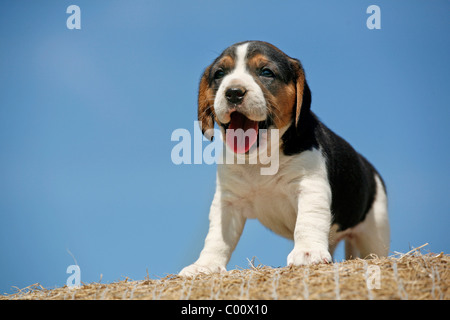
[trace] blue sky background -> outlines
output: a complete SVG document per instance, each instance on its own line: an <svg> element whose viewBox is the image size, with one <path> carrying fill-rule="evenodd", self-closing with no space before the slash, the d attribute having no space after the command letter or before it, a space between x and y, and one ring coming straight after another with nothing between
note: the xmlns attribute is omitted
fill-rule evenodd
<svg viewBox="0 0 450 320"><path fill-rule="evenodd" d="M63 286L68 276L65 269L75 262L68 251L73 254L81 268L81 282L111 282L127 277L138 280L146 276L155 277L177 272L198 258L208 226L208 212L215 185L215 165L174 165L169 157L176 142L170 140L172 131L183 127L194 133L198 81L203 70L224 48L238 41L258 39L271 42L291 56L302 60L313 97L312 108L327 125L346 139L375 165L385 180L388 188L392 237L391 250L403 252L426 243L429 251L450 253L449 227L450 217L449 147L450 93L450 46L449 1L251 1L247 0L211 1L104 1L23 1L3 0L0 7L0 293L12 293L11 286L24 287L37 282L46 287ZM227 268L247 267L247 260L255 255L262 264L283 267L294 244L272 233L255 221L248 221L242 238ZM366 8L373 3L381 7L381 30L368 30ZM81 30L68 30L66 9L71 3L81 7Z"/></svg>

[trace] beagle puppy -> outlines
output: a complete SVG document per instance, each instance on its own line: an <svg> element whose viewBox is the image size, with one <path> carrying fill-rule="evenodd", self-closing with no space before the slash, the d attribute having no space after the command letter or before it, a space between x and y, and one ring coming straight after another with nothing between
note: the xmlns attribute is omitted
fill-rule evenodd
<svg viewBox="0 0 450 320"><path fill-rule="evenodd" d="M287 257L287 264L297 266L331 262L334 249L340 240L345 239L345 258L366 257L371 254L386 256L389 251L390 236L385 185L380 175L373 166L348 143L325 126L311 110L311 93L305 78L305 72L299 60L290 57L273 45L259 41L246 41L229 46L204 72L199 85L198 106L198 117L203 134L211 140L214 134L214 123L217 123L223 137L225 151L236 157L257 160L252 163L218 163L216 188L209 215L210 226L203 248L197 261L181 270L180 275L184 276L224 271L242 233L246 220L255 218L272 231L295 242L293 248ZM261 174L260 168L265 166L257 156L261 148L277 155L278 167L274 174ZM263 137L271 142L262 144Z"/></svg>

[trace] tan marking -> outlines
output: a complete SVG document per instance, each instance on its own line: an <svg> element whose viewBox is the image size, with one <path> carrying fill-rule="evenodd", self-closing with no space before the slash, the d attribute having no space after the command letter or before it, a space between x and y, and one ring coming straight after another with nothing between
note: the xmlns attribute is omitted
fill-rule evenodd
<svg viewBox="0 0 450 320"><path fill-rule="evenodd" d="M198 119L201 124L202 133L209 139L212 140L213 136L212 130L209 130L214 128L214 116L215 116L213 104L214 104L214 98L213 91L210 87L208 81L208 76L211 65L205 71L201 79L199 87L198 102ZM205 132L208 130L210 132Z"/></svg>
<svg viewBox="0 0 450 320"><path fill-rule="evenodd" d="M218 61L217 66L225 70L230 70L234 68L235 66L235 61L231 56L227 55L223 57Z"/></svg>
<svg viewBox="0 0 450 320"><path fill-rule="evenodd" d="M295 118L295 124L297 127L299 120L300 114L303 101L304 88L305 84L305 76L303 68L297 60L291 59L291 63L295 66L296 80L296 97Z"/></svg>
<svg viewBox="0 0 450 320"><path fill-rule="evenodd" d="M295 104L296 98L296 89L294 84L291 83L279 89L276 96L272 95L267 89L263 87L263 91L270 110L271 115L276 128L280 129L291 123L294 111L293 112L293 108Z"/></svg>
<svg viewBox="0 0 450 320"><path fill-rule="evenodd" d="M259 53L250 58L247 63L250 68L250 69L255 70L259 69L263 67L269 63L269 61L267 57L262 54Z"/></svg>
<svg viewBox="0 0 450 320"><path fill-rule="evenodd" d="M274 118L277 128L282 128L291 123L293 115L293 107L295 103L296 99L296 88L292 82L279 90L277 95L275 98L276 105L278 106L278 110L274 110L278 115Z"/></svg>

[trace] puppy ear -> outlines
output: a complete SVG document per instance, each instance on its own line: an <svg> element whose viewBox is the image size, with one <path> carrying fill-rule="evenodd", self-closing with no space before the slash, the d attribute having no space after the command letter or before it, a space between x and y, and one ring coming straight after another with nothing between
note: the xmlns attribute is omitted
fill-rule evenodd
<svg viewBox="0 0 450 320"><path fill-rule="evenodd" d="M308 85L306 81L305 74L304 70L299 60L291 58L291 62L295 73L296 93L295 118L295 125L297 128L300 119L300 115L306 113L310 110L311 102L311 93Z"/></svg>
<svg viewBox="0 0 450 320"><path fill-rule="evenodd" d="M202 132L205 137L211 141L212 141L214 128L214 111L213 107L214 101L214 97L212 93L212 89L210 87L208 77L209 79L210 66L206 68L203 74L199 85L198 104L198 119L200 123Z"/></svg>

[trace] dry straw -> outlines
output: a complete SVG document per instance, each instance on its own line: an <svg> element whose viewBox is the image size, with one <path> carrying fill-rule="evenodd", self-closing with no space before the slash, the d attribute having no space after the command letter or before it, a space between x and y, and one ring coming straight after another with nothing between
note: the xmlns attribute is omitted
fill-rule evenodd
<svg viewBox="0 0 450 320"><path fill-rule="evenodd" d="M450 273L449 268L450 256L443 254L420 254L421 246L405 254L398 253L388 258L355 259L338 263L299 267L272 268L267 266L255 266L252 260L248 269L230 271L225 273L206 275L199 275L189 278L183 278L172 274L158 280L148 279L141 281L126 280L108 284L92 283L83 285L77 289L65 287L53 289L44 289L39 283L17 291L14 295L0 296L0 299L116 299L120 300L135 299L174 299L178 300L197 299L230 299L235 300L258 299L336 299L340 300L353 299L450 299Z"/></svg>

